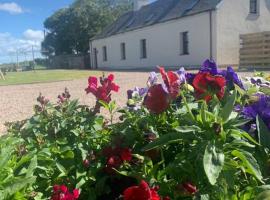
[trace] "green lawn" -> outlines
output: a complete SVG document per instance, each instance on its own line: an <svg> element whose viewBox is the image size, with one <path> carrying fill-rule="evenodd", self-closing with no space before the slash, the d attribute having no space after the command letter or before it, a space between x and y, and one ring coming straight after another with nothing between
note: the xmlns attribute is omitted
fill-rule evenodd
<svg viewBox="0 0 270 200"><path fill-rule="evenodd" d="M35 70L37 71L17 72L8 72L6 76L5 77L6 80L2 80L0 76L0 86L7 85L27 84L36 83L54 82L57 81L70 80L83 78L87 78L91 75L93 76L97 76L101 75L101 72L96 71L84 70Z"/></svg>

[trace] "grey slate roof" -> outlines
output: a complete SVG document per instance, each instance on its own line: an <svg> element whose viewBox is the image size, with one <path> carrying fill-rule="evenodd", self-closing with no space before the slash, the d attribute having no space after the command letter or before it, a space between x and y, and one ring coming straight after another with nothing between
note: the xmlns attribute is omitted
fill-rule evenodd
<svg viewBox="0 0 270 200"><path fill-rule="evenodd" d="M200 13L215 9L216 7L222 0L158 0L143 7L137 11L131 11L126 13L121 16L114 22L103 30L100 34L99 34L93 39L99 39L104 38L121 33L141 28L159 23L165 22L171 20L181 18L183 17Z"/></svg>

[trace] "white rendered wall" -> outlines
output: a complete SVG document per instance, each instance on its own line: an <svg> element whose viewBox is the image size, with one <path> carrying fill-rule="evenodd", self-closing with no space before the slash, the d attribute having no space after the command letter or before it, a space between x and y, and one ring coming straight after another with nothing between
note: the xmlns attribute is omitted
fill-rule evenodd
<svg viewBox="0 0 270 200"><path fill-rule="evenodd" d="M270 0L258 0L259 4L259 11L258 15L249 14L249 0L223 0L220 4L217 9L217 62L222 65L229 65L234 64L238 65L239 61L239 54L240 44L239 35L241 34L258 32L265 31L270 31Z"/></svg>
<svg viewBox="0 0 270 200"><path fill-rule="evenodd" d="M185 66L199 66L205 59L210 57L210 27L209 12L205 12L200 14L166 22L124 33L115 35L107 38L92 41L92 47L98 49L98 67L134 68L143 67L153 67L157 65L170 66L168 67ZM180 32L189 31L189 55L180 55ZM147 47L147 59L140 59L140 39L146 39ZM126 60L121 60L120 45L122 42L126 43ZM104 63L102 55L102 47L107 46L107 53L108 61ZM216 45L214 41L213 48L213 53L214 59L216 54ZM215 31L215 27L213 27L213 37L216 38ZM213 14L213 20L215 23L215 11Z"/></svg>

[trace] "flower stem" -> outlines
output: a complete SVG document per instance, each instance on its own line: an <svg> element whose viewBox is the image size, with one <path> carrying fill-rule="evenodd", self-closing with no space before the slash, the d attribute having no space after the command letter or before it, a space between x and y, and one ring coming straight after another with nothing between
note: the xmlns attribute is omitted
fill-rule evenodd
<svg viewBox="0 0 270 200"><path fill-rule="evenodd" d="M185 106L193 121L195 121L195 117L191 111L191 110L188 105L186 98L181 90L180 94L183 100Z"/></svg>

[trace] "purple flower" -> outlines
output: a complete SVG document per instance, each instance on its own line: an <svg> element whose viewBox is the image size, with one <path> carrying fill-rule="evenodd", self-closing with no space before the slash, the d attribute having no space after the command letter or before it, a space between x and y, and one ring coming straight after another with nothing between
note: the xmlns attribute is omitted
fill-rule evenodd
<svg viewBox="0 0 270 200"><path fill-rule="evenodd" d="M265 122L270 131L270 96L269 96L258 94L258 101L254 103L243 108L242 113L243 116L248 119L250 119L253 121L250 123L255 123L257 115L258 116Z"/></svg>
<svg viewBox="0 0 270 200"><path fill-rule="evenodd" d="M216 65L215 61L208 59L205 61L204 62L200 69L200 72L210 72L211 75L216 75L218 74L217 63Z"/></svg>
<svg viewBox="0 0 270 200"><path fill-rule="evenodd" d="M139 95L137 96L142 97L148 92L148 88L142 88L136 87L132 90L128 90L127 93L128 99L133 99L134 96Z"/></svg>
<svg viewBox="0 0 270 200"><path fill-rule="evenodd" d="M196 74L190 73L186 73L185 77L188 84L192 85L193 83L194 77L195 79Z"/></svg>
<svg viewBox="0 0 270 200"><path fill-rule="evenodd" d="M151 72L149 75L148 82L147 82L149 86L149 87L157 83L158 79L158 77L156 73L157 72Z"/></svg>
<svg viewBox="0 0 270 200"><path fill-rule="evenodd" d="M186 81L186 72L184 68L182 66L177 72L177 73L179 76L180 83L185 83Z"/></svg>
<svg viewBox="0 0 270 200"><path fill-rule="evenodd" d="M230 65L228 68L227 66L227 69L225 77L227 81L227 87L229 87L229 89L233 89L234 88L234 84L238 85L240 88L244 89L244 87L241 80L237 74Z"/></svg>

